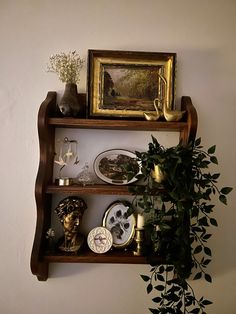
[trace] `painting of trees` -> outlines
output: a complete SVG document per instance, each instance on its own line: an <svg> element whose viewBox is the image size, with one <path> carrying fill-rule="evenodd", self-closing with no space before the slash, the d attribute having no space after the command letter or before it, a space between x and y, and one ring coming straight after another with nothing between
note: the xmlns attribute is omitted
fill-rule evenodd
<svg viewBox="0 0 236 314"><path fill-rule="evenodd" d="M117 109L121 109L128 105L129 109L138 109L143 110L142 105L149 105L152 109L153 100L158 97L159 87L159 79L158 74L162 66L150 66L128 65L124 66L110 65L105 68L104 75L104 107L109 106L113 107Z"/></svg>

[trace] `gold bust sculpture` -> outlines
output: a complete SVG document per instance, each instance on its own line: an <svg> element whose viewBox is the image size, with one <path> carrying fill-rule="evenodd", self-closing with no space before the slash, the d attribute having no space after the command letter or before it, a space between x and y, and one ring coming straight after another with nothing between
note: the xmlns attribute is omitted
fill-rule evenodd
<svg viewBox="0 0 236 314"><path fill-rule="evenodd" d="M55 210L55 211L59 218L63 226L64 232L64 237L62 243L58 246L62 251L71 252L77 252L81 247L84 241L84 237L79 232L79 227L83 214L87 207L87 206L83 199L73 196L72 197L68 197L62 200L58 205Z"/></svg>

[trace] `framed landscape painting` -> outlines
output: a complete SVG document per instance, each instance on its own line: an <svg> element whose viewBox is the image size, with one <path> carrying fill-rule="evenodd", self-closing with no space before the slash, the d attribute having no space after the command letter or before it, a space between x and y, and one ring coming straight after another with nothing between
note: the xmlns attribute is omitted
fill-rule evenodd
<svg viewBox="0 0 236 314"><path fill-rule="evenodd" d="M143 118L143 112L148 111L156 111L153 104L155 98L166 99L169 109L173 108L175 89L175 75L176 53L145 52L123 51L97 50L89 50L88 54L88 115L93 118L97 117L104 118ZM164 77L165 84L162 82Z"/></svg>

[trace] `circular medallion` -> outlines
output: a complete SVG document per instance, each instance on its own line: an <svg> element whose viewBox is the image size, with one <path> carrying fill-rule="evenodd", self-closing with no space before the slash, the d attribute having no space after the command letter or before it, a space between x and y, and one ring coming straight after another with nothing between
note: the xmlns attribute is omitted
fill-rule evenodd
<svg viewBox="0 0 236 314"><path fill-rule="evenodd" d="M89 247L93 252L98 253L104 253L108 251L112 246L113 242L113 238L111 232L107 229L104 227L96 227L90 231L87 238L87 242Z"/></svg>

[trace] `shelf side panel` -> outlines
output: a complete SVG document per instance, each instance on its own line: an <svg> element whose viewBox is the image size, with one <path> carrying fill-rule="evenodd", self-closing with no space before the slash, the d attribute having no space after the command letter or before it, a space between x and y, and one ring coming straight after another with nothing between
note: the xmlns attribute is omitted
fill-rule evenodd
<svg viewBox="0 0 236 314"><path fill-rule="evenodd" d="M45 242L44 237L48 228L49 228L50 222L51 195L46 194L45 192L47 185L51 182L53 165L54 151L54 139L55 135L54 128L48 125L48 118L55 109L56 105L56 93L52 92L49 92L44 102L41 104L38 115L38 130L40 150L40 158L35 187L35 195L37 211L37 215L36 228L34 240L31 257L31 270L33 274L37 276L39 280L46 280L48 276L48 262L42 259Z"/></svg>
<svg viewBox="0 0 236 314"><path fill-rule="evenodd" d="M197 112L194 106L190 97L188 96L183 96L181 100L181 110L186 110L187 114L187 127L181 130L180 135L180 143L184 144L183 145L187 144L191 142L193 143L195 139L197 130L198 121Z"/></svg>

